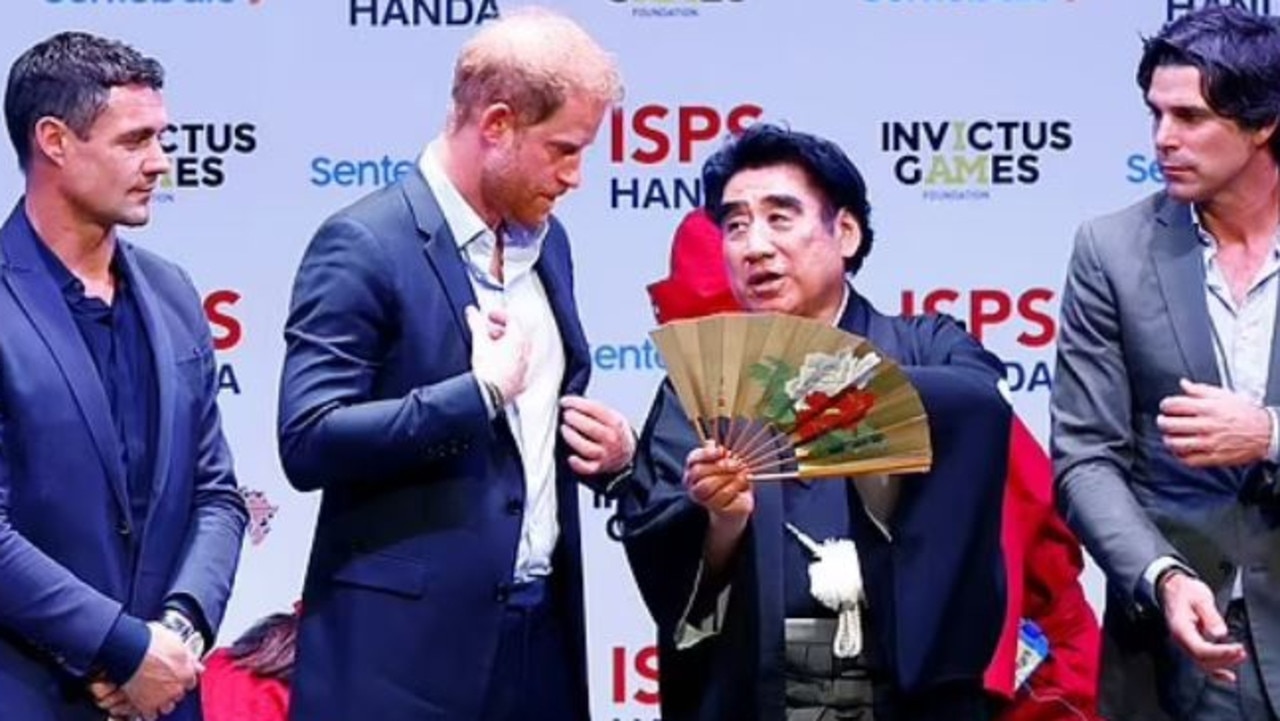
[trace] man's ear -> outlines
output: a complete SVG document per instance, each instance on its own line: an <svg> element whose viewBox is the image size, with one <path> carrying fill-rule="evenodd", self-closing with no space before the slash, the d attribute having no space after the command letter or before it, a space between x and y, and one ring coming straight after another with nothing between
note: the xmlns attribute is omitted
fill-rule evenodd
<svg viewBox="0 0 1280 721"><path fill-rule="evenodd" d="M1256 144L1260 147L1272 143L1277 129L1277 122L1274 121L1253 132Z"/></svg>
<svg viewBox="0 0 1280 721"><path fill-rule="evenodd" d="M840 244L842 257L851 258L858 252L862 241L862 230L860 224L851 212L845 208L840 208L837 213L834 222L834 233Z"/></svg>
<svg viewBox="0 0 1280 721"><path fill-rule="evenodd" d="M51 116L44 116L37 120L33 130L32 147L33 155L37 153L45 157L50 162L59 167L63 166L66 160L68 142L72 139L73 131L63 121Z"/></svg>
<svg viewBox="0 0 1280 721"><path fill-rule="evenodd" d="M478 126L481 137L490 144L498 144L504 141L515 131L517 118L512 108L506 102L496 102L484 107L478 118Z"/></svg>

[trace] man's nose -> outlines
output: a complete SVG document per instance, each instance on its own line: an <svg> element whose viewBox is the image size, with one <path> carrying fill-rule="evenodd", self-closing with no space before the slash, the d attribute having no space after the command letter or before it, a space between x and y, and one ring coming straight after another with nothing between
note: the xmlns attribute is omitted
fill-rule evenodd
<svg viewBox="0 0 1280 721"><path fill-rule="evenodd" d="M1169 147L1175 144L1177 136L1174 123L1166 116L1153 120L1153 138L1156 148Z"/></svg>
<svg viewBox="0 0 1280 721"><path fill-rule="evenodd" d="M771 255L775 249L772 233L767 227L753 222L746 232L745 244L747 257L754 258Z"/></svg>
<svg viewBox="0 0 1280 721"><path fill-rule="evenodd" d="M581 169L581 159L575 159L567 161L558 176L558 180L569 189L576 189L581 183L582 176Z"/></svg>
<svg viewBox="0 0 1280 721"><path fill-rule="evenodd" d="M149 152L144 164L144 173L151 175L161 175L169 172L172 166L170 158L164 151L158 138L155 138L150 145Z"/></svg>

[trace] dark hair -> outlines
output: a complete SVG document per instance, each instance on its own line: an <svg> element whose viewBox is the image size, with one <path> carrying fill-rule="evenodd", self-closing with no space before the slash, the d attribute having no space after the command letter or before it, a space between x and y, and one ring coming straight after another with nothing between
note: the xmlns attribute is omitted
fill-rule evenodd
<svg viewBox="0 0 1280 721"><path fill-rule="evenodd" d="M1137 81L1144 94L1149 90L1155 70L1164 66L1186 66L1198 69L1201 74L1201 91L1213 111L1249 130L1258 130L1280 120L1280 23L1240 8L1212 6L1185 15L1165 25L1155 37L1144 39L1144 50L1137 72ZM1273 156L1280 161L1280 133L1273 133L1269 142Z"/></svg>
<svg viewBox="0 0 1280 721"><path fill-rule="evenodd" d="M856 166L838 146L825 139L766 123L756 123L711 156L703 166L702 175L705 208L718 225L723 219L723 193L730 179L743 170L790 164L801 169L824 198L824 221L832 224L840 208L849 211L859 224L862 236L860 246L853 256L845 259L845 271L855 275L873 246L874 235L870 222L870 209L865 181Z"/></svg>
<svg viewBox="0 0 1280 721"><path fill-rule="evenodd" d="M261 619L237 639L229 649L228 654L236 666L246 670L257 676L289 682L293 671L295 657L298 617L296 613L276 613Z"/></svg>
<svg viewBox="0 0 1280 721"><path fill-rule="evenodd" d="M31 138L36 124L42 117L54 117L64 122L81 138L87 137L89 129L105 107L111 87L137 84L159 90L163 85L164 71L159 62L143 55L124 43L81 32L63 32L37 44L21 55L10 68L4 102L5 121L22 170L28 170L31 153Z"/></svg>

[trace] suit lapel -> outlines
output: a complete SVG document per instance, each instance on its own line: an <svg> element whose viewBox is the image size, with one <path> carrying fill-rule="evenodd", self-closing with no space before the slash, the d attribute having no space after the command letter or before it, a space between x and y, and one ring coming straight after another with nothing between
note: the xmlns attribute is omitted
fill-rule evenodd
<svg viewBox="0 0 1280 721"><path fill-rule="evenodd" d="M175 362L177 358L168 329L160 312L157 297L152 286L141 270L132 246L120 240L119 249L127 277L126 281L131 285L149 341L157 386L157 432L151 495L153 508L162 491L167 474L172 448L172 431L176 404L175 395Z"/></svg>
<svg viewBox="0 0 1280 721"><path fill-rule="evenodd" d="M571 272L566 255L567 242L558 226L553 224L549 231L535 269L547 295L550 306L559 330L566 360L566 371L561 385L562 392L579 393L584 391L588 381L587 342L573 301Z"/></svg>
<svg viewBox="0 0 1280 721"><path fill-rule="evenodd" d="M35 244L41 242L26 218L21 199L0 233L4 257L0 267L6 284L49 350L59 371L72 391L104 468L113 494L122 511L127 513L128 507L122 451L103 384L61 293L40 256Z"/></svg>
<svg viewBox="0 0 1280 721"><path fill-rule="evenodd" d="M1211 341L1211 322L1205 300L1205 283L1203 251L1191 222L1189 206L1165 199L1155 214L1156 231L1151 251L1162 296L1168 309L1174 332L1174 338L1191 379L1216 385L1221 383Z"/></svg>
<svg viewBox="0 0 1280 721"><path fill-rule="evenodd" d="M402 191L414 217L415 224L423 239L423 248L426 259L439 280L452 310L452 315L458 331L462 336L469 353L472 343L470 331L465 318L465 308L477 302L456 242L432 193L419 172L412 172L404 176Z"/></svg>

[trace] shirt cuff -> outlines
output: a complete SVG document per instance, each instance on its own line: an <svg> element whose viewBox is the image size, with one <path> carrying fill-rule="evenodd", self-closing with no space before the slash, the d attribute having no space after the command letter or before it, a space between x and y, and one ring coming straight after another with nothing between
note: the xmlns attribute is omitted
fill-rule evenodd
<svg viewBox="0 0 1280 721"><path fill-rule="evenodd" d="M1140 584L1140 591L1143 598L1152 608L1158 609L1162 607L1158 594L1157 583L1164 572L1171 569L1177 569L1194 578L1195 574L1184 564L1173 556L1162 556L1151 562L1143 572Z"/></svg>
<svg viewBox="0 0 1280 721"><path fill-rule="evenodd" d="M142 664L151 641L151 631L143 621L122 612L109 632L98 654L95 666L102 669L109 681L117 685L122 685L132 678L135 673Z"/></svg>

